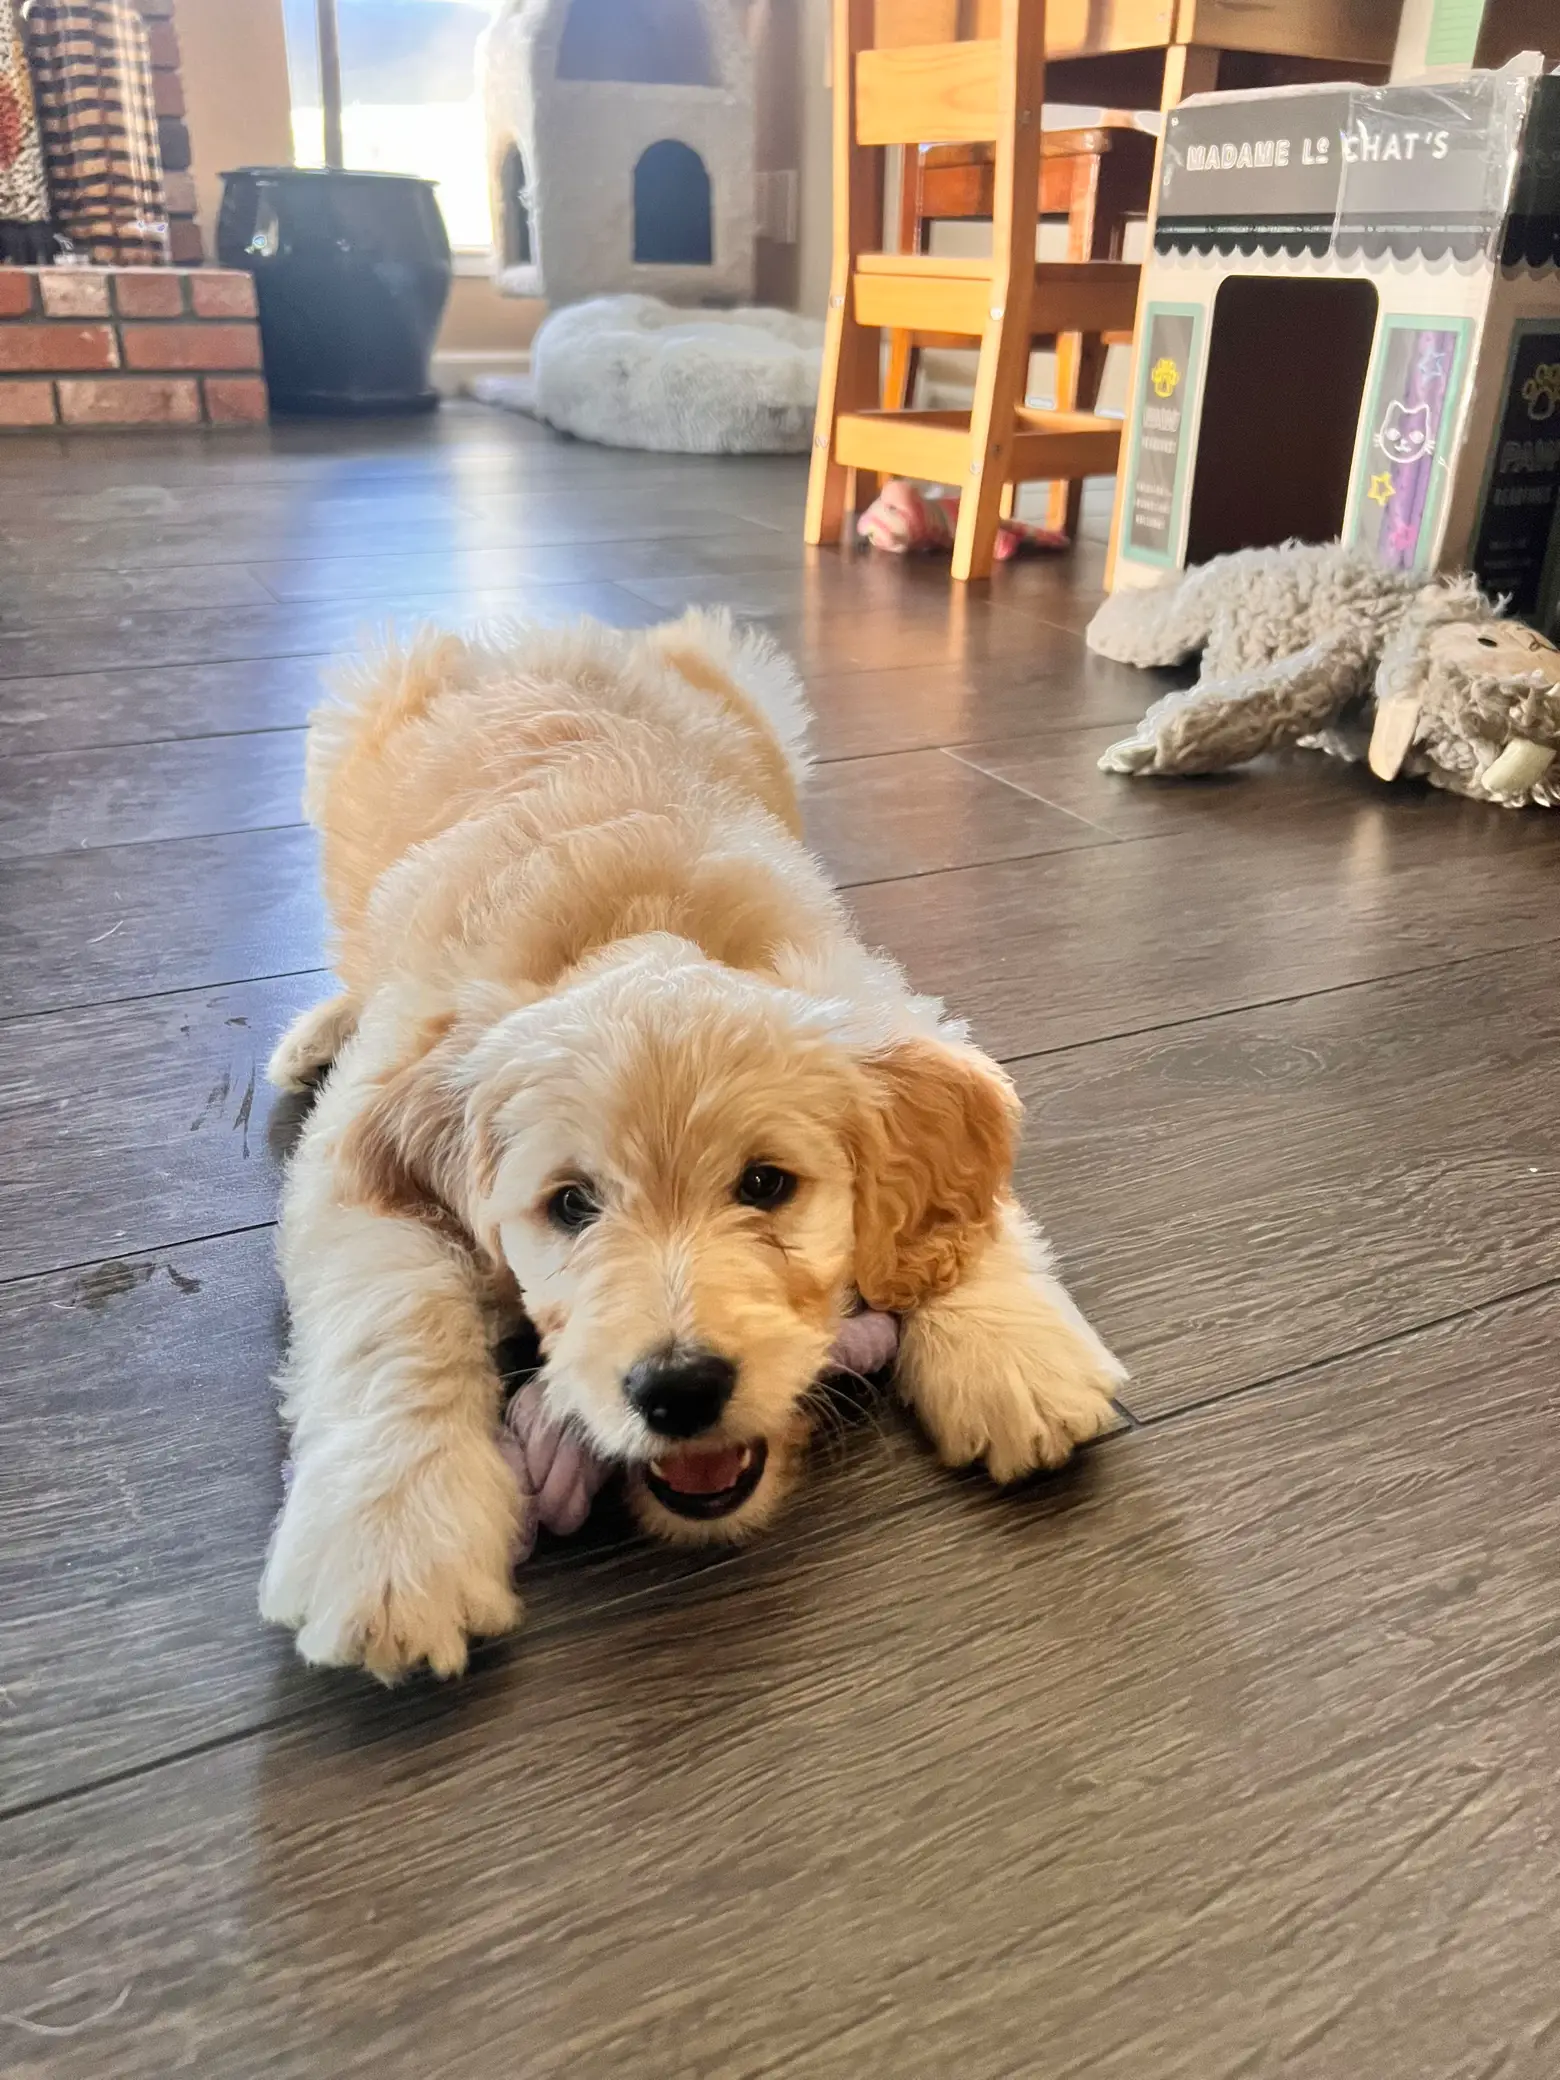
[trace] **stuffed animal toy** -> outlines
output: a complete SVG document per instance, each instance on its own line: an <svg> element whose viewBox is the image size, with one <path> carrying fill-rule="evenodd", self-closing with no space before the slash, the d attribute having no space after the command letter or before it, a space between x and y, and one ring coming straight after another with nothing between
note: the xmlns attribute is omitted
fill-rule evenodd
<svg viewBox="0 0 1560 2080"><path fill-rule="evenodd" d="M1103 753L1100 769L1130 775L1203 774L1241 765L1276 747L1295 742L1368 763L1379 778L1422 777L1439 787L1508 806L1560 806L1560 651L1533 630L1505 618L1469 577L1434 579L1380 568L1367 553L1340 545L1291 544L1219 557L1162 587L1116 591L1100 608L1085 633L1089 647L1102 656L1140 667L1177 665L1202 652L1199 681L1154 703L1132 735Z"/></svg>

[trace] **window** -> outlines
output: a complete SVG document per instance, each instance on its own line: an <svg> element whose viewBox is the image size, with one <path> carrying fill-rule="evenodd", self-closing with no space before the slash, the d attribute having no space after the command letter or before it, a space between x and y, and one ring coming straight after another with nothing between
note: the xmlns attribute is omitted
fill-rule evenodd
<svg viewBox="0 0 1560 2080"><path fill-rule="evenodd" d="M439 202L453 247L486 251L495 241L489 203L482 110L476 82L476 45L496 11L496 0L337 0L341 55L344 151L349 168L420 174L439 182ZM313 0L284 0L296 160L304 166L323 162L323 127Z"/></svg>

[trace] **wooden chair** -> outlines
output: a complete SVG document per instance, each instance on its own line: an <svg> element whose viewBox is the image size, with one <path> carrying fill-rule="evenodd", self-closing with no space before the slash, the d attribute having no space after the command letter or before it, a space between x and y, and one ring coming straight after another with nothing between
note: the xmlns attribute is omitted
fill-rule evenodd
<svg viewBox="0 0 1560 2080"><path fill-rule="evenodd" d="M1084 410L1031 410L1022 403L1032 338L1131 332L1138 270L1118 261L1036 263L1045 33L1045 0L1001 0L1000 36L941 44L877 47L872 42L874 0L834 0L834 245L825 351L805 526L810 544L839 540L847 507L866 503L882 473L957 484L962 490L952 569L957 580L988 575L1005 485L1034 479L1069 480L1116 471L1121 425ZM928 141L992 144L993 253L989 261L883 251L883 158L887 146L917 147ZM881 332L884 327L978 341L974 402L968 413L880 406Z"/></svg>
<svg viewBox="0 0 1560 2080"><path fill-rule="evenodd" d="M1128 221L1147 216L1151 201L1156 140L1126 120L1085 128L1042 132L1039 218L1067 221L1067 260L1121 259ZM990 145L923 145L914 155L906 154L900 186L900 252L926 252L934 223L992 218L996 154ZM1057 407L1094 409L1110 344L1131 345L1131 330L1107 334L1062 333L1055 341ZM921 335L897 328L890 336L883 404L898 410L913 403L922 347L964 347L968 342L951 335ZM1068 534L1076 532L1083 481L1052 483L1045 524Z"/></svg>

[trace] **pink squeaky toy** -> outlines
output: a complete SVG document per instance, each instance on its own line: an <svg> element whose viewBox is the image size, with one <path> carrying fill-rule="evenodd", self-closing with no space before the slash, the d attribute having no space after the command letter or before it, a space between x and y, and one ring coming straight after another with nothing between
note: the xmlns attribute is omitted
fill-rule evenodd
<svg viewBox="0 0 1560 2080"><path fill-rule="evenodd" d="M611 1463L596 1456L571 1429L554 1424L543 1410L540 1383L531 1379L508 1399L499 1436L500 1449L520 1488L522 1508L515 1553L517 1564L530 1557L540 1528L558 1536L571 1536L583 1526L595 1497L613 1470ZM825 1373L866 1377L888 1368L897 1354L899 1329L896 1317L866 1309L846 1318L830 1354Z"/></svg>

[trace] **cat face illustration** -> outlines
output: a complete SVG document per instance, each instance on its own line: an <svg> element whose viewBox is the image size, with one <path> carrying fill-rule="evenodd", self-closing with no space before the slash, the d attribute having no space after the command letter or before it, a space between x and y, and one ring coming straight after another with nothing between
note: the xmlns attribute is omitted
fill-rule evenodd
<svg viewBox="0 0 1560 2080"><path fill-rule="evenodd" d="M1376 437L1376 444L1392 460L1399 463L1410 463L1433 451L1429 405L1424 403L1408 408L1395 400L1390 402Z"/></svg>

